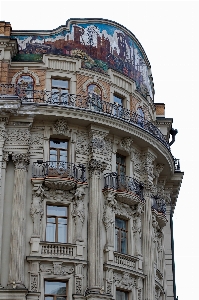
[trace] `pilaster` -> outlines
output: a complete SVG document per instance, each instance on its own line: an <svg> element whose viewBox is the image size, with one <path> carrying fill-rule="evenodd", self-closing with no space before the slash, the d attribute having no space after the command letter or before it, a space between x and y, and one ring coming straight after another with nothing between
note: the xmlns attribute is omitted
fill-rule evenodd
<svg viewBox="0 0 199 300"><path fill-rule="evenodd" d="M9 283L8 287L11 288L14 283L17 288L24 288L24 270L25 248L25 231L26 225L25 220L26 212L25 208L26 192L26 186L27 168L29 161L29 155L26 153L15 153L11 156L14 163L15 168L14 175L14 187L13 194L12 215L12 219L11 221L12 225L10 247L10 266Z"/></svg>

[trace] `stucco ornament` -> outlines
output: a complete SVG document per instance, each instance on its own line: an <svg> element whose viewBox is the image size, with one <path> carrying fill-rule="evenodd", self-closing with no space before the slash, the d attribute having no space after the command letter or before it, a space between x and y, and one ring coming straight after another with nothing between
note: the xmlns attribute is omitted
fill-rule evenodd
<svg viewBox="0 0 199 300"><path fill-rule="evenodd" d="M130 154L132 145L133 143L133 139L129 137L126 137L121 140L121 144L122 148L124 148L125 151Z"/></svg>
<svg viewBox="0 0 199 300"><path fill-rule="evenodd" d="M82 231L85 218L85 209L84 205L85 189L83 186L78 186L80 187L77 187L75 194L74 208L72 212L72 215L74 219L75 223L75 233L76 241L83 241L82 235Z"/></svg>
<svg viewBox="0 0 199 300"><path fill-rule="evenodd" d="M15 169L19 169L27 171L27 169L29 162L29 153L14 153L13 155L12 153L12 158L15 168Z"/></svg>
<svg viewBox="0 0 199 300"><path fill-rule="evenodd" d="M40 236L41 220L44 213L43 209L43 205L42 203L45 196L45 192L41 184L33 188L32 203L31 205L30 212L33 222L33 235L31 236Z"/></svg>
<svg viewBox="0 0 199 300"><path fill-rule="evenodd" d="M41 264L40 267L40 271L48 274L61 275L65 275L72 274L74 272L74 268L67 265L68 266L63 265L62 262L53 262L53 264Z"/></svg>
<svg viewBox="0 0 199 300"><path fill-rule="evenodd" d="M30 143L30 131L29 129L21 128L15 129L17 128L12 128L14 129L8 129L7 134L6 140L6 144L15 145L29 145Z"/></svg>
<svg viewBox="0 0 199 300"><path fill-rule="evenodd" d="M134 211L133 226L134 241L135 249L135 255L141 255L141 246L142 228L142 223L141 216L143 212L143 204L140 203L136 205L136 210Z"/></svg>
<svg viewBox="0 0 199 300"><path fill-rule="evenodd" d="M103 217L103 222L105 227L106 233L106 246L114 246L114 227L115 217L114 212L117 202L115 199L115 192L113 191L105 191L104 194L106 198L105 204L103 208L104 208Z"/></svg>
<svg viewBox="0 0 199 300"><path fill-rule="evenodd" d="M53 126L56 132L61 135L65 135L68 129L68 126L66 121L63 117L62 119L57 119L59 120L55 121L54 126Z"/></svg>
<svg viewBox="0 0 199 300"><path fill-rule="evenodd" d="M129 273L125 272L122 274L116 274L113 276L115 283L118 288L129 290L132 290L133 287L136 286L136 282L135 278L132 278Z"/></svg>
<svg viewBox="0 0 199 300"><path fill-rule="evenodd" d="M99 175L105 170L107 165L106 162L94 159L91 159L89 162L88 169L90 173L91 176L95 174L95 175Z"/></svg>

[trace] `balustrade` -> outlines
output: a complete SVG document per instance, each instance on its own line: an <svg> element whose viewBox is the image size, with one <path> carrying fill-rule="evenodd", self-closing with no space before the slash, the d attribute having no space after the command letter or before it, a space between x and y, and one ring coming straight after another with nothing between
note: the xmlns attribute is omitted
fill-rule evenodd
<svg viewBox="0 0 199 300"><path fill-rule="evenodd" d="M136 263L138 260L138 258L128 255L122 254L123 253L114 252L114 263L119 266L122 267L124 267L130 269L135 269L133 270L137 269L136 267Z"/></svg>
<svg viewBox="0 0 199 300"><path fill-rule="evenodd" d="M61 96L59 92L53 92L45 90L35 90L27 91L18 85L17 86L10 84L0 84L0 95L9 95L18 96L21 100L23 104L30 103L44 104L51 105L58 105L64 106L70 108L81 109L94 111L101 114L107 115L111 117L120 119L128 123L128 124L137 126L148 132L156 138L169 150L170 150L169 144L162 133L155 125L144 118L135 112L131 111L116 103L112 103L102 100L99 96L95 95L81 96L83 95L68 94L64 93Z"/></svg>
<svg viewBox="0 0 199 300"><path fill-rule="evenodd" d="M119 192L132 192L139 196L142 201L144 201L143 194L143 187L142 183L141 183L134 178L124 175L117 175L117 173L113 173L108 173L104 175L104 189L113 189L118 191Z"/></svg>
<svg viewBox="0 0 199 300"><path fill-rule="evenodd" d="M41 243L41 255L48 256L61 256L65 257L67 256L71 257L75 256L76 251L75 253L76 248L75 246L63 244L47 243Z"/></svg>
<svg viewBox="0 0 199 300"><path fill-rule="evenodd" d="M55 161L49 161L45 162L38 160L36 161L38 162L33 162L33 167L32 174L33 178L55 177L68 178L73 179L78 182L85 182L86 180L85 175L85 171L86 169L84 165L80 164L75 165L75 164L69 162Z"/></svg>

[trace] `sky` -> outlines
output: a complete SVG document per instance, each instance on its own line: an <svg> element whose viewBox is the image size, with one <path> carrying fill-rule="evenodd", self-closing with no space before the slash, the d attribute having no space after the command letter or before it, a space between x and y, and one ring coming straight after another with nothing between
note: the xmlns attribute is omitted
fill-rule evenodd
<svg viewBox="0 0 199 300"><path fill-rule="evenodd" d="M199 1L132 1L96 1L66 1L18 1L0 0L0 19L11 23L13 30L51 30L65 24L69 18L102 18L112 20L125 26L138 38L146 53L151 64L155 90L155 103L165 103L166 117L173 118L173 128L178 129L175 143L170 147L175 158L180 158L181 170L185 172L173 219L174 225L175 259L176 271L176 287L179 300L197 299L198 291L198 278L197 271L199 267L198 215L199 209L199 202L197 198L197 172L199 168L199 159L198 152L199 146L197 141L199 112L198 97L199 75Z"/></svg>

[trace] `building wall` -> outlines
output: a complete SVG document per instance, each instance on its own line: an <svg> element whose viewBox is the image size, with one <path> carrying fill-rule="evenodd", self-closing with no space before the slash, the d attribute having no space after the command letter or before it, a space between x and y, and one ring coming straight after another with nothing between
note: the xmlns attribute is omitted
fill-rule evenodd
<svg viewBox="0 0 199 300"><path fill-rule="evenodd" d="M42 54L41 61L28 62L25 50L17 53L17 42L21 48L25 33L11 32L11 38L7 35L7 44L1 44L1 65L0 104L1 108L0 125L0 149L1 165L0 182L1 186L0 203L0 267L1 271L0 284L0 298L8 300L16 299L43 300L46 294L45 282L61 282L67 285L66 299L119 299L117 293L134 300L174 299L173 284L171 238L171 230L169 224L169 216L174 209L183 174L176 171L168 140L171 121L163 117L156 124L156 108L151 97L143 94L138 88L135 80L122 73L110 68L104 73L92 68L85 68L83 58L51 53ZM67 240L63 242L56 240L50 242L46 236L47 206L67 207ZM68 141L68 150L67 163L57 165L50 163L50 142L51 140ZM118 234L116 247L117 220L125 224L127 233L127 252L122 247L122 242ZM64 97L60 92L65 90L56 88L58 99L53 93L54 80L68 80L68 96ZM117 163L117 156L125 161L126 172L119 174ZM114 103L116 96L120 98L122 105ZM63 48L64 43L56 43L56 49ZM96 85L93 94L89 94L91 86ZM56 233L64 238L59 229ZM3 22L1 28L5 28L7 23ZM22 81L29 80L28 86ZM33 49L37 55L35 43ZM23 58L19 59L19 55L23 54ZM39 38L35 32L33 36ZM17 37L17 41L12 38Z"/></svg>

